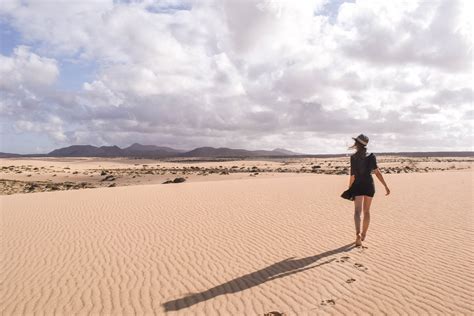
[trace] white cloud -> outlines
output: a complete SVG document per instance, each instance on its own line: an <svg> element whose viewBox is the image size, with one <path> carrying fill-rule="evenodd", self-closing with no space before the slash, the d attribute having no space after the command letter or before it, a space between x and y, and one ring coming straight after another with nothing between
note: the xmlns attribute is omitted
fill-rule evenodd
<svg viewBox="0 0 474 316"><path fill-rule="evenodd" d="M0 56L0 71L9 77L0 86L9 98L0 102L0 108L17 127L33 131L45 130L44 121L61 127L49 132L56 142L95 142L124 145L137 141L187 148L204 145L255 148L285 147L306 152L323 152L344 151L346 139L361 132L371 134L382 150L413 148L434 135L439 140L457 135L467 128L472 137L472 114L468 114L472 101L472 14L467 13L472 6L469 1L403 1L387 2L363 0L341 4L334 20L324 15L327 1L259 1L255 0L197 1L147 1L138 2L88 1L9 1L1 7L0 14L19 31L27 42L36 44L34 52L23 46L18 47L12 57ZM99 68L93 81L83 83L83 90L66 93L51 86L58 78L57 60L65 58L82 59L96 63ZM466 149L473 145L463 137L456 143L439 141L439 148ZM418 140L411 142L405 135L419 132ZM62 123L49 121L56 116ZM13 111L13 104L22 104Z"/></svg>
<svg viewBox="0 0 474 316"><path fill-rule="evenodd" d="M417 64L440 68L452 72L469 72L472 65L472 30L468 33L469 21L462 21L467 18L463 12L466 8L461 1L403 1L381 2L366 0L351 4L347 3L342 6L338 16L340 41L344 42L341 47L349 56L365 60L370 63L406 65L411 64Z"/></svg>
<svg viewBox="0 0 474 316"><path fill-rule="evenodd" d="M10 91L22 88L28 89L29 88L34 89L43 86L47 86L53 84L57 79L59 75L59 70L56 61L53 59L41 57L36 54L31 52L27 46L18 46L13 52L12 58L0 55L0 88Z"/></svg>
<svg viewBox="0 0 474 316"><path fill-rule="evenodd" d="M45 120L40 122L38 121L19 120L15 122L15 127L18 131L23 132L46 133L57 142L63 142L67 140L66 136L63 129L63 121L58 117L54 115L48 115ZM32 145L36 145L33 141Z"/></svg>

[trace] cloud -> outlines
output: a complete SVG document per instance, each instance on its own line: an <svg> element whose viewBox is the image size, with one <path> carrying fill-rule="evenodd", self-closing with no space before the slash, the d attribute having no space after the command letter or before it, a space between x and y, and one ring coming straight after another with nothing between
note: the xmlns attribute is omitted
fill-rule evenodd
<svg viewBox="0 0 474 316"><path fill-rule="evenodd" d="M62 120L58 117L53 115L48 115L45 120L40 122L36 121L20 120L16 121L15 128L20 131L25 132L46 133L55 140L61 142L67 140L66 136L63 129L63 124Z"/></svg>
<svg viewBox="0 0 474 316"><path fill-rule="evenodd" d="M35 89L44 86L49 86L55 82L59 75L59 71L56 60L39 56L36 54L31 52L29 47L25 46L18 46L13 52L13 56L11 57L0 55L0 88L9 91L23 88L26 89Z"/></svg>
<svg viewBox="0 0 474 316"><path fill-rule="evenodd" d="M399 1L388 3L377 2L365 0L352 4L346 3L342 6L338 16L340 40L344 42L342 48L346 54L367 62L381 65L394 64L399 65L416 64L440 68L447 71L456 72L468 72L472 64L472 44L468 30L470 22L463 19L462 11L466 9L461 1L423 1L417 2Z"/></svg>
<svg viewBox="0 0 474 316"><path fill-rule="evenodd" d="M454 106L458 105L469 104L472 106L472 95L473 97L472 89L468 88L464 88L460 89L455 89L451 90L445 89L438 91L434 94L431 100L434 104L445 105L450 105Z"/></svg>
<svg viewBox="0 0 474 316"><path fill-rule="evenodd" d="M11 56L0 56L0 87L3 97L0 103L4 124L12 127L12 136L22 131L47 133L51 138L50 148L73 143L111 144L126 145L136 141L183 148L202 146L230 146L249 149L283 147L304 152L325 152L344 151L350 136L364 132L372 135L374 149L387 150L396 145L400 150L417 148L425 139L447 139L467 129L472 137L472 122L469 108L472 104L472 27L468 1L415 1L389 2L359 1L328 6L328 1L265 1L261 0L191 1L10 1L0 7L0 17L19 32L25 45L18 46ZM61 65L64 60L97 64L93 79L83 83L80 89L65 91L57 87ZM448 149L464 149L473 147L467 137L460 137L457 142L433 142L432 146ZM417 132L418 137L412 141L406 136Z"/></svg>

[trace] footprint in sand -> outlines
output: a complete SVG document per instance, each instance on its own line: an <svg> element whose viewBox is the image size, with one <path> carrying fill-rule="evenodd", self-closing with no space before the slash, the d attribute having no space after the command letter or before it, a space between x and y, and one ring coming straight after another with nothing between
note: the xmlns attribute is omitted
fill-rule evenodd
<svg viewBox="0 0 474 316"><path fill-rule="evenodd" d="M355 279L351 278L347 280L346 279L346 283L352 283L356 281Z"/></svg>
<svg viewBox="0 0 474 316"><path fill-rule="evenodd" d="M357 269L361 271L367 271L368 269L368 268L364 266L365 265L359 263L355 263L354 266Z"/></svg>
<svg viewBox="0 0 474 316"><path fill-rule="evenodd" d="M338 260L335 262L342 262L342 263L349 260L351 258L349 256L345 256L343 257L342 257Z"/></svg>
<svg viewBox="0 0 474 316"><path fill-rule="evenodd" d="M322 300L320 305L335 305L335 301L333 299L330 299L326 300Z"/></svg>

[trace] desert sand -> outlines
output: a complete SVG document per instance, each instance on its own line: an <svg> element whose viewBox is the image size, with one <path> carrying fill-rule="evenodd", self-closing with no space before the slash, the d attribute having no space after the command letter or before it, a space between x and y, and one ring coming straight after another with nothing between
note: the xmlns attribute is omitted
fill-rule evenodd
<svg viewBox="0 0 474 316"><path fill-rule="evenodd" d="M349 175L349 157L325 158L301 158L297 157L257 159L240 159L218 158L194 159L172 158L164 160L119 158L62 158L40 157L38 158L20 158L0 159L0 195L7 195L19 193L28 193L97 188L146 184L162 184L168 181L173 181L177 178L189 182L216 181L234 179L246 179L250 177L263 178L284 176L288 177L300 174L316 174ZM471 170L474 165L474 157L417 157L379 156L377 160L381 172L389 174L412 173L425 173L443 171Z"/></svg>
<svg viewBox="0 0 474 316"><path fill-rule="evenodd" d="M446 171L386 173L385 178L393 193L386 197L380 184L376 183L376 194L371 207L372 223L363 247L354 248L353 204L338 197L347 186L348 176L343 174L295 173L280 173L276 176L250 177L247 172L237 179L222 175L220 181L187 181L183 183L121 186L0 196L2 260L1 269L0 314L5 315L51 314L66 315L130 315L134 314L227 315L262 315L274 311L287 315L356 314L465 315L474 314L474 254L473 169L457 170L455 166ZM58 170L64 166L52 163Z"/></svg>

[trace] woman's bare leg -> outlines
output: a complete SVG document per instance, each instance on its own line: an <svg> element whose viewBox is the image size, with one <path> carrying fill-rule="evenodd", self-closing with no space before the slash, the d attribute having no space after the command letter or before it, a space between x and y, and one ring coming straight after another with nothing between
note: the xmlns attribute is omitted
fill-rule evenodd
<svg viewBox="0 0 474 316"><path fill-rule="evenodd" d="M372 197L367 196L363 196L363 220L361 237L362 242L364 240L369 226L370 220L370 208L372 200Z"/></svg>
<svg viewBox="0 0 474 316"><path fill-rule="evenodd" d="M355 208L354 211L354 218L356 233L356 246L360 246L362 244L361 241L361 237L360 232L361 216L363 201L363 196L355 196L354 203Z"/></svg>

